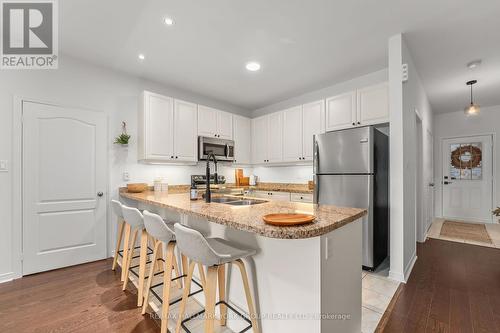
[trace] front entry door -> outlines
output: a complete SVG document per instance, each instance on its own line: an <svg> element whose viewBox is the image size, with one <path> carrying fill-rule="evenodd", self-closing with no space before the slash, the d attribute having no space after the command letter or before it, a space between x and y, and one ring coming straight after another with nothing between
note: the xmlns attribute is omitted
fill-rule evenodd
<svg viewBox="0 0 500 333"><path fill-rule="evenodd" d="M107 142L105 113L74 109L25 101L22 106L23 110L23 275L49 270L106 258L106 152Z"/></svg>
<svg viewBox="0 0 500 333"><path fill-rule="evenodd" d="M443 154L442 160L443 164L442 194L443 214L444 218L475 222L492 223L492 218L491 214L492 204L492 136L477 136L449 139L443 140L442 150Z"/></svg>

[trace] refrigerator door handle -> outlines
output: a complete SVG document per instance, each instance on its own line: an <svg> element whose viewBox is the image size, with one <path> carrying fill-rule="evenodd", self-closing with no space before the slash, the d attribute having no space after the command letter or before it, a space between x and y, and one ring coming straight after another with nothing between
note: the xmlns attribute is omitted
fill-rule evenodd
<svg viewBox="0 0 500 333"><path fill-rule="evenodd" d="M319 183L318 178L315 174L314 176L314 185L313 198L313 202L314 204L318 204L319 194Z"/></svg>
<svg viewBox="0 0 500 333"><path fill-rule="evenodd" d="M318 173L319 159L319 150L318 143L316 139L316 136L314 136L313 141L313 157L314 155L313 162L313 174L317 174Z"/></svg>

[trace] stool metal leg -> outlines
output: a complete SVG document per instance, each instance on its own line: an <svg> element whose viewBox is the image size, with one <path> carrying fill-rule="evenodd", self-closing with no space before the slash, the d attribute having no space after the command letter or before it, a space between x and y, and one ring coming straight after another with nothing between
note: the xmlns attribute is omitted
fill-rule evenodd
<svg viewBox="0 0 500 333"><path fill-rule="evenodd" d="M156 264L158 260L159 250L161 246L161 242L160 241L156 241L154 246L152 262L151 263L147 282L145 292L143 304L142 309L143 316L146 312L147 308L149 304L149 296L151 287L155 272L158 268Z"/></svg>
<svg viewBox="0 0 500 333"><path fill-rule="evenodd" d="M218 271L218 279L219 297L219 301L220 301L224 302L220 305L220 322L221 326L226 326L227 320L227 308L225 304L226 300L226 278L225 274L226 270L224 264L219 266Z"/></svg>
<svg viewBox="0 0 500 333"><path fill-rule="evenodd" d="M124 220L120 220L122 221L119 221L119 227L117 237L117 241L114 256L112 267L113 272L116 268L119 255L120 246L122 241L124 228L125 224Z"/></svg>
<svg viewBox="0 0 500 333"><path fill-rule="evenodd" d="M218 266L210 266L208 268L206 286L205 299L206 297L205 306L205 333L213 333L214 331L215 312L216 294L218 271Z"/></svg>
<svg viewBox="0 0 500 333"><path fill-rule="evenodd" d="M252 321L252 328L254 333L259 333L259 329L257 323L257 319L255 310L249 284L248 277L246 270L245 265L241 259L239 259L233 262L239 267L241 274L244 286L247 302L251 323Z"/></svg>
<svg viewBox="0 0 500 333"><path fill-rule="evenodd" d="M188 296L190 291L192 278L194 269L196 263L193 261L191 261L187 270L187 276L185 281L183 295L182 300L180 306L177 322L176 331L174 332L179 333L180 333L181 328L181 324L185 313L186 304L188 300ZM186 256L182 256L183 262L187 264ZM185 270L184 273L186 272Z"/></svg>
<svg viewBox="0 0 500 333"><path fill-rule="evenodd" d="M139 278L138 287L138 300L137 305L138 307L142 306L143 300L144 289L144 285L146 266L147 259L148 241L148 237L147 233L144 228L141 232L141 237L140 254L139 273L138 280Z"/></svg>
<svg viewBox="0 0 500 333"><path fill-rule="evenodd" d="M127 223L125 223L125 235L124 240L122 261L121 274L121 281L123 282L125 278L126 265L127 259L128 261L129 246L131 231L131 226Z"/></svg>
<svg viewBox="0 0 500 333"><path fill-rule="evenodd" d="M163 287L163 298L162 296L163 301L162 305L161 322L161 333L168 333L168 322L169 308L170 304L169 303L170 291L172 275L173 262L175 243L170 241L167 246L166 260L164 268Z"/></svg>
<svg viewBox="0 0 500 333"><path fill-rule="evenodd" d="M131 263L132 258L134 253L136 240L137 240L138 229L136 229L133 233L131 243L128 244L127 247L130 247L128 252L127 257L125 268L125 274L122 288L123 292L126 288L128 283L129 275L129 271Z"/></svg>

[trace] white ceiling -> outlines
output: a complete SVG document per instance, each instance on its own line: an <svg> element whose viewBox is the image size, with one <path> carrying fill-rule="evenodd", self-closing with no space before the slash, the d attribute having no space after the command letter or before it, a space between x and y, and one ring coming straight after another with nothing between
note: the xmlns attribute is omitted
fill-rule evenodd
<svg viewBox="0 0 500 333"><path fill-rule="evenodd" d="M483 58L483 66L473 76L479 80L477 87L477 102L482 105L500 104L500 45L498 35L500 28L500 0L426 0L412 1L390 0L381 1L371 0L255 0L251 1L217 0L206 1L196 0L60 0L60 18L61 52L95 63L180 88L251 110L300 94L386 67L388 38L396 33L404 32L434 109L439 112L453 111L464 107L468 98L465 82L470 77L464 64L476 58ZM244 63L252 59L262 63L262 71L253 73L245 70ZM174 26L166 27L162 21L166 15L176 20ZM147 58L141 63L136 57L143 52Z"/></svg>

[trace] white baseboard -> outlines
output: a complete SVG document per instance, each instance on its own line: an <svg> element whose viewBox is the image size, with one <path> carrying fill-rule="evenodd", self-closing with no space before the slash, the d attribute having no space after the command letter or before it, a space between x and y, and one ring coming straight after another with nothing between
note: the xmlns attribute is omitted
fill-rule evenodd
<svg viewBox="0 0 500 333"><path fill-rule="evenodd" d="M13 272L10 272L6 273L0 274L0 283L3 283L11 281L15 279L16 278L16 274Z"/></svg>
<svg viewBox="0 0 500 333"><path fill-rule="evenodd" d="M404 279L405 283L407 282L410 275L417 259L416 253L414 253L411 260L410 261L405 269L404 275Z"/></svg>
<svg viewBox="0 0 500 333"><path fill-rule="evenodd" d="M405 283L404 276L404 274L400 272L389 271L389 278L396 281Z"/></svg>

